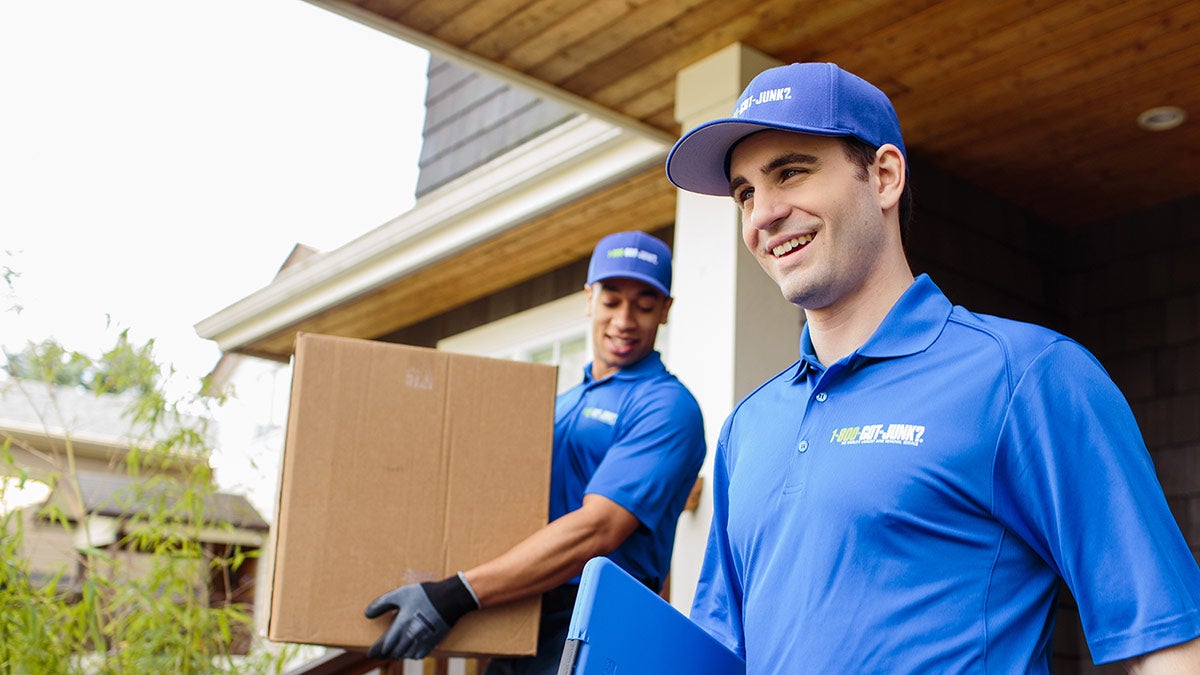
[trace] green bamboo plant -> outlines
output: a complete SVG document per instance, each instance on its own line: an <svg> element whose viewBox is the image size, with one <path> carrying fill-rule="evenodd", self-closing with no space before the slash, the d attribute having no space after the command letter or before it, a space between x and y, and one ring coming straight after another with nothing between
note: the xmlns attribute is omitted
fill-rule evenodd
<svg viewBox="0 0 1200 675"><path fill-rule="evenodd" d="M0 489L0 505L5 491L19 489L32 479L31 471L16 460L14 450L36 454L44 468L35 476L64 498L38 506L0 511L0 674L280 672L290 657L290 650L268 645L256 636L250 612L226 593L213 596L211 580L223 580L228 590L237 571L258 553L238 546L205 544L205 533L232 527L209 516L216 487L208 460L212 400L193 395L182 401L169 401L161 383L172 374L153 360L153 341L135 346L123 332L112 349L94 359L48 340L5 358L3 385L28 394L48 392L51 402L47 416L56 413L54 394L64 387L84 388L96 396L122 397L131 443L115 470L126 471L134 487L119 495L119 538L97 546L91 538L77 471L77 443L68 427L42 421L57 431L50 451L11 435L0 435ZM22 545L30 522L55 525L75 534L74 561L49 579L32 573Z"/></svg>

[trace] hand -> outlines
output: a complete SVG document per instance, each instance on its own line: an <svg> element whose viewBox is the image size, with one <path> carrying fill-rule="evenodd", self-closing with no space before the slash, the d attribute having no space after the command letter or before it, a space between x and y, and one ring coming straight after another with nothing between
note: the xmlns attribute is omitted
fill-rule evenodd
<svg viewBox="0 0 1200 675"><path fill-rule="evenodd" d="M367 618L376 618L390 611L396 611L396 615L382 637L372 645L368 652L369 658L406 659L421 659L428 655L446 635L461 616L478 607L478 603L464 577L460 574L441 581L406 585L384 594L369 604L364 613Z"/></svg>

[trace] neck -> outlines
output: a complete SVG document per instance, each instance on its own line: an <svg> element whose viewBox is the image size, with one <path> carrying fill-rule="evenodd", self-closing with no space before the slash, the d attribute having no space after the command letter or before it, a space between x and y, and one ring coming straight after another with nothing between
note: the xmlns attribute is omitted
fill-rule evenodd
<svg viewBox="0 0 1200 675"><path fill-rule="evenodd" d="M593 380L597 381L605 379L620 370L617 367L604 364L598 361L593 361L591 368L591 373Z"/></svg>
<svg viewBox="0 0 1200 675"><path fill-rule="evenodd" d="M827 366L852 353L864 344L878 328L887 314L913 282L913 276L906 263L902 269L861 287L851 296L840 299L837 303L824 308L805 311L811 341L817 357L821 364Z"/></svg>

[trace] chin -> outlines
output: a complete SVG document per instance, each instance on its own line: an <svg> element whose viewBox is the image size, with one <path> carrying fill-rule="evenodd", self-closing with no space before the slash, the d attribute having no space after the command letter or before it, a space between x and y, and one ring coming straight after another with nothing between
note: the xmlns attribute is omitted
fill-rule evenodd
<svg viewBox="0 0 1200 675"><path fill-rule="evenodd" d="M785 289L781 289L783 297L790 303L802 309L812 310L824 308L828 303L824 302L822 295L814 292L810 289Z"/></svg>
<svg viewBox="0 0 1200 675"><path fill-rule="evenodd" d="M617 368L623 368L633 364L642 358L645 354L637 353L631 353L630 355L618 356L610 354L606 360L606 362L610 367Z"/></svg>
<svg viewBox="0 0 1200 675"><path fill-rule="evenodd" d="M805 309L821 309L829 304L833 289L832 285L821 283L813 283L813 279L804 280L797 278L777 279L782 295L791 303Z"/></svg>

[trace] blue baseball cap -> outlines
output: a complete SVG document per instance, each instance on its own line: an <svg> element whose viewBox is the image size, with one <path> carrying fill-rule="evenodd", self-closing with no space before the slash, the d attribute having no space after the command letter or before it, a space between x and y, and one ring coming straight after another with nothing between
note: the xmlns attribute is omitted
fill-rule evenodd
<svg viewBox="0 0 1200 675"><path fill-rule="evenodd" d="M609 235L600 240L595 247L590 261L587 278L587 285L610 278L631 278L648 284L669 298L672 278L672 258L670 249L664 242L653 236L640 231L629 231Z"/></svg>
<svg viewBox="0 0 1200 675"><path fill-rule="evenodd" d="M743 92L730 117L710 121L691 130L676 142L666 161L666 172L670 181L680 188L697 193L724 196L729 194L728 162L731 149L745 137L762 130L775 129L825 136L853 136L876 148L891 143L907 157L896 112L887 96L872 84L832 63L795 63L769 69L756 76Z"/></svg>

